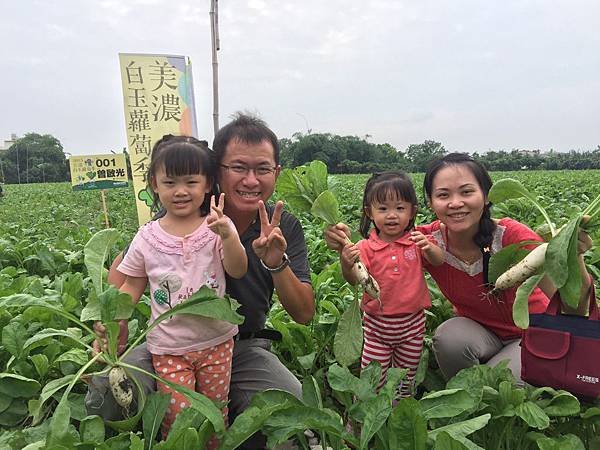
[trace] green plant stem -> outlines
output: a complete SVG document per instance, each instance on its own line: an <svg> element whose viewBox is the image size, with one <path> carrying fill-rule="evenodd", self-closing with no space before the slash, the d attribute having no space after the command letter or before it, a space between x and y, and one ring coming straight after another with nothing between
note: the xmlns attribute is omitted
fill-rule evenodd
<svg viewBox="0 0 600 450"><path fill-rule="evenodd" d="M122 366L122 361L141 341L146 335L162 321L160 315L149 327L136 338L132 344L128 346L128 347L117 359L118 364Z"/></svg>
<svg viewBox="0 0 600 450"><path fill-rule="evenodd" d="M63 396L68 395L76 383L87 369L88 368L98 359L103 355L103 352L99 352L83 366L80 369L75 375L73 379L69 384L66 389L63 395Z"/></svg>
<svg viewBox="0 0 600 450"><path fill-rule="evenodd" d="M48 309L57 314L76 324L92 335L95 335L95 332L89 327L74 316L62 310L51 305L47 304L48 305L37 305Z"/></svg>
<svg viewBox="0 0 600 450"><path fill-rule="evenodd" d="M600 195L599 195L587 206L583 212L584 215L589 215L593 218L599 211L600 213Z"/></svg>
<svg viewBox="0 0 600 450"><path fill-rule="evenodd" d="M144 370L138 367L119 361L118 365L124 368L132 370L149 376L157 381L167 385L172 389L185 396L186 392L179 388L183 387L177 384L161 378L155 374ZM211 421L214 428L217 429L214 422L207 416L209 415L204 414L207 420ZM220 428L225 429L222 421ZM210 401L211 401L207 396L206 398ZM204 394L198 393L200 395ZM193 408L193 402L192 405Z"/></svg>

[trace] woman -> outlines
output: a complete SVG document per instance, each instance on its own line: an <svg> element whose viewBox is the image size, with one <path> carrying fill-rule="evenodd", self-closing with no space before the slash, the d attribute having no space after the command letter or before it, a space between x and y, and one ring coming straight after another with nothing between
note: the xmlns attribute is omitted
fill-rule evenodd
<svg viewBox="0 0 600 450"><path fill-rule="evenodd" d="M521 363L519 345L522 331L513 323L512 312L516 288L508 290L493 298L487 295L487 271L490 256L509 244L529 240L541 241L540 237L524 225L510 218L492 219L490 213L490 203L487 197L492 184L491 178L483 166L466 154L452 153L434 161L429 167L424 180L424 190L428 204L439 219L428 225L418 226L417 230L425 234L433 235L444 252L444 263L437 267L425 265L444 295L453 305L456 315L438 327L433 338L433 349L440 368L446 378L450 378L462 369L476 364L483 363L493 366L506 358L516 379L520 381ZM577 310L566 312L583 314L587 311L591 281L586 271L582 254L593 245L588 235L581 231L579 246L579 262L583 280L581 294L582 300ZM555 293L556 287L545 277L529 298L529 312L534 313L544 312L551 296ZM328 246L339 251L343 242L350 232L347 226L339 224L326 229L325 236Z"/></svg>

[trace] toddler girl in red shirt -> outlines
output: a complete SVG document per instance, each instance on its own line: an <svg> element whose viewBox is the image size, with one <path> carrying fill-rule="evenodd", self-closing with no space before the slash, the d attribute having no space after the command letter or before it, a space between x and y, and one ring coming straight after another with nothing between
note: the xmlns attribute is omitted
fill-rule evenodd
<svg viewBox="0 0 600 450"><path fill-rule="evenodd" d="M430 295L423 275L422 258L434 266L443 264L443 253L431 237L414 230L414 221L417 210L417 200L415 190L409 177L403 171L389 171L373 175L367 182L364 193L360 232L364 239L355 244L347 244L339 253L344 278L353 285L358 282L352 271L353 264L359 258L380 286L380 303L364 292L362 300L364 342L361 361L361 369L374 360L381 364L382 372L379 388L385 383L388 367L406 368L408 372L399 389L400 397L409 396L422 349L425 326L424 310L431 306ZM370 230L372 223L375 229Z"/></svg>

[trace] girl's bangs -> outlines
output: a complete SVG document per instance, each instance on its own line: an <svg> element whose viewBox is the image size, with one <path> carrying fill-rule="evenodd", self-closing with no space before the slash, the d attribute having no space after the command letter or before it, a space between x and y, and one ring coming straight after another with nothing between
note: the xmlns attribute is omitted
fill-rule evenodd
<svg viewBox="0 0 600 450"><path fill-rule="evenodd" d="M372 203L375 201L379 203L383 203L389 200L393 200L397 199L408 202L415 205L417 202L415 191L410 182L396 178L384 181L374 186L371 197L372 197L368 203Z"/></svg>
<svg viewBox="0 0 600 450"><path fill-rule="evenodd" d="M160 155L165 168L165 172L169 177L190 175L197 174L206 174L207 170L206 163L204 165L202 159L202 154L193 148L185 146L179 146L167 149Z"/></svg>

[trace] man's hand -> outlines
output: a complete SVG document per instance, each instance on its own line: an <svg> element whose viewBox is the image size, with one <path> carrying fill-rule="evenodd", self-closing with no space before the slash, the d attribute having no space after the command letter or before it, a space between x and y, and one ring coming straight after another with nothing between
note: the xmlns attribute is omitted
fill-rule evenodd
<svg viewBox="0 0 600 450"><path fill-rule="evenodd" d="M342 223L339 223L335 225L330 225L325 229L324 236L327 246L331 249L336 251L341 252L348 242L350 238L351 234L350 228L346 224Z"/></svg>
<svg viewBox="0 0 600 450"><path fill-rule="evenodd" d="M252 246L256 254L264 263L267 267L276 267L280 265L283 259L283 255L287 247L287 242L279 227L283 208L283 202L279 201L276 203L272 217L270 221L263 201L259 201L259 213L261 228L261 233L259 237L252 242Z"/></svg>

